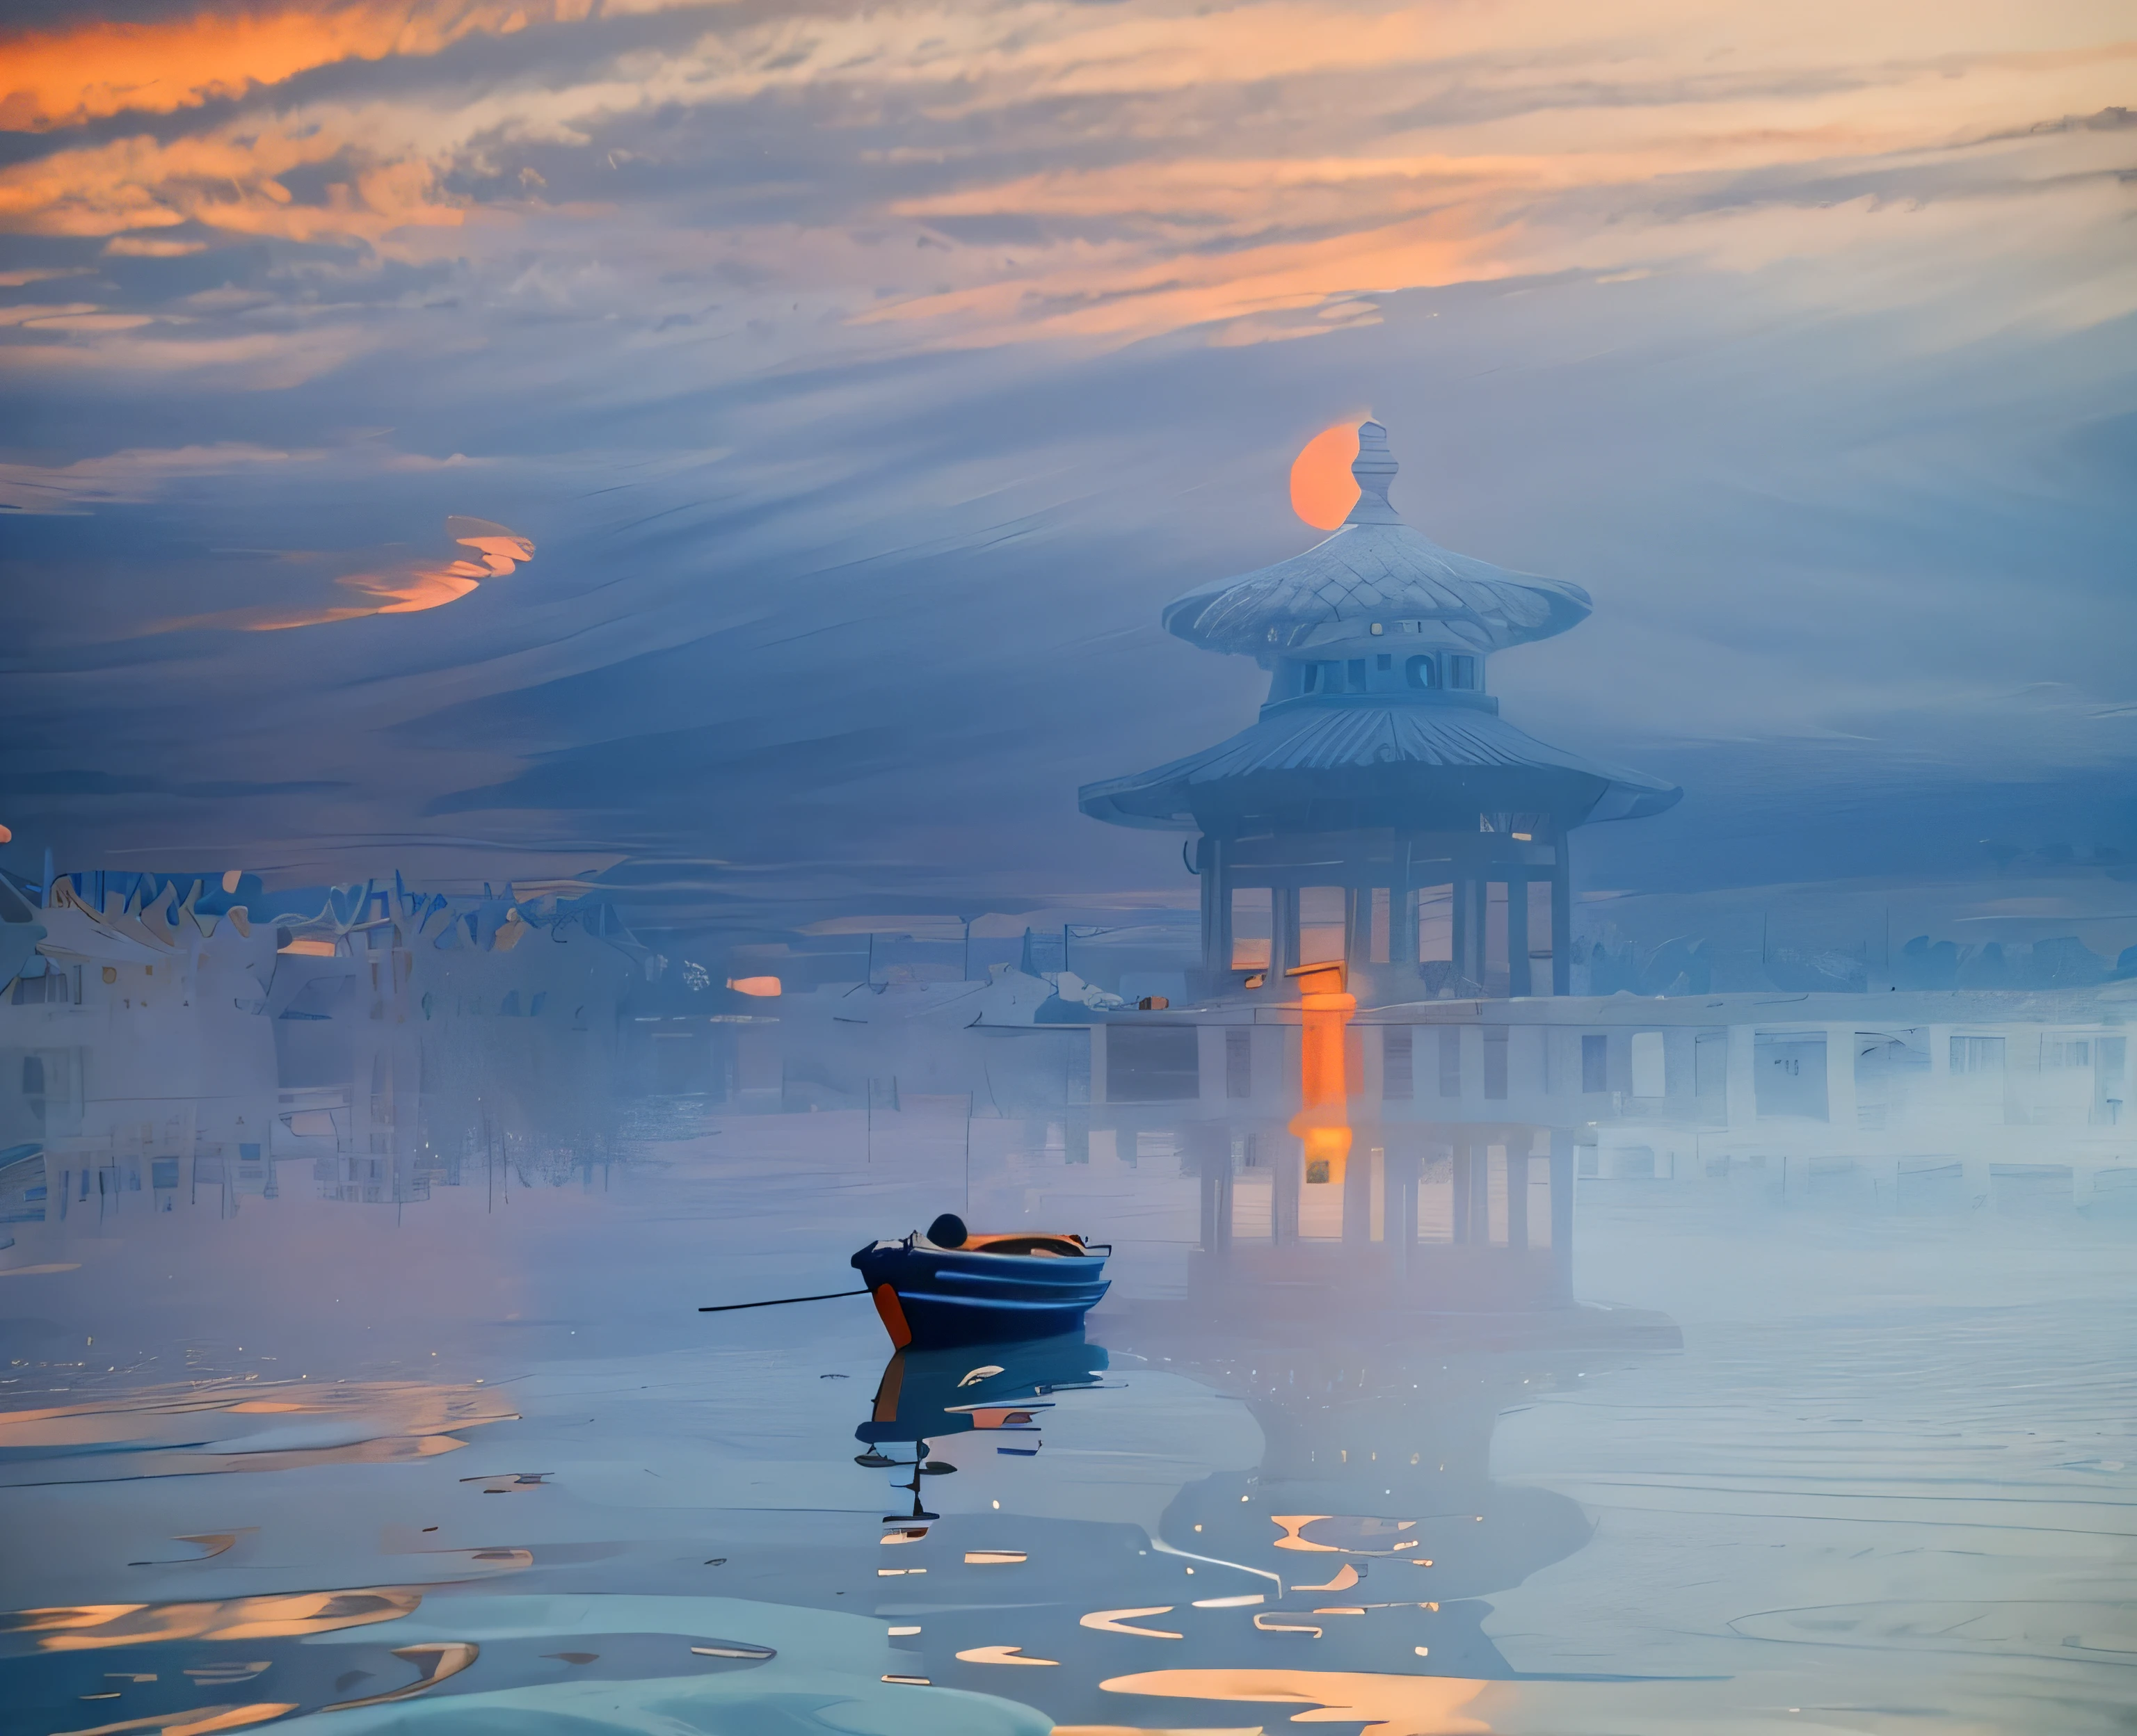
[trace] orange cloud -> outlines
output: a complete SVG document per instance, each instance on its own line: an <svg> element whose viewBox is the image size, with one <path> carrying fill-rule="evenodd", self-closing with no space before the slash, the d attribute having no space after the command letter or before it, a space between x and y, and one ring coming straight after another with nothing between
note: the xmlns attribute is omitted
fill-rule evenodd
<svg viewBox="0 0 2137 1736"><path fill-rule="evenodd" d="M835 299L889 344L984 344L1069 338L1116 343L1200 326L1216 344L1301 338L1375 320L1378 293L1553 270L1653 270L1691 259L1724 268L1779 245L1836 252L1901 232L1915 248L1932 223L1899 199L1879 206L1873 226L1775 200L1714 198L1725 179L1788 169L1814 181L1847 160L1897 172L1944 162L2047 187L2092 175L2111 191L2127 150L2113 132L2034 134L2042 116L2090 114L2124 100L2133 46L2080 7L1866 8L1839 0L1718 13L1686 0L1623 0L1602 23L1587 0L1527 0L1517 8L1359 0L1232 0L1203 8L1086 7L1045 0L915 0L892 7L726 11L660 50L600 58L553 81L499 80L452 102L386 88L213 119L192 136L86 142L0 168L0 231L105 239L106 253L159 258L207 246L189 231L357 244L399 260L499 255L480 219L511 226L513 253L595 216L639 264L700 265L707 243L733 249L775 279ZM520 225L540 178L524 170L509 202L457 190L509 175L517 144L591 148L614 118L811 87L923 101L937 123L986 110L1021 148L994 156L960 146L911 158L971 165L833 225L665 230L593 205L544 207L548 225ZM263 0L257 12L22 34L0 47L0 89L17 124L50 128L95 114L175 110L285 80L309 65L431 53L474 32L535 29L587 13L591 0ZM271 333L190 332L182 309L136 333L139 314L81 305L25 319L6 358L13 367L243 368L254 383L292 384L379 338L303 323ZM1052 130L1050 103L1114 100L1110 137L1130 143L1127 160L1099 163ZM1029 242L913 248L897 219L1019 218ZM2093 226L2091 194L2057 192L2058 235ZM718 7L720 0L604 0L602 12ZM1240 130L1223 119L1249 90L1258 124ZM989 171L1004 159L1055 165L1035 176Z"/></svg>
<svg viewBox="0 0 2137 1736"><path fill-rule="evenodd" d="M343 129L318 123L233 129L162 143L144 136L21 163L0 173L0 231L86 236L195 222L230 231L295 241L353 238L378 244L392 231L407 226L456 226L464 221L464 210L438 197L436 169L418 156L381 162ZM347 158L350 178L329 184L323 203L299 203L279 177L294 170L336 164Z"/></svg>
<svg viewBox="0 0 2137 1736"><path fill-rule="evenodd" d="M534 557L535 543L501 525L485 520L455 515L446 518L446 532L460 546L474 550L476 557L441 562L411 562L398 568L346 574L334 581L361 599L348 604L284 608L254 607L167 620L144 630L153 634L208 628L269 633L387 614L419 612L443 606L473 591L484 580L507 576Z"/></svg>
<svg viewBox="0 0 2137 1736"><path fill-rule="evenodd" d="M139 24L99 21L63 30L0 37L0 129L40 132L127 111L168 113L246 94L335 61L435 54L470 34L511 34L533 23L576 20L591 10L591 0L495 0L490 4L447 3L447 0L368 0L368 3L277 11L212 12Z"/></svg>
<svg viewBox="0 0 2137 1736"><path fill-rule="evenodd" d="M356 573L342 576L336 582L367 600L363 603L276 615L260 613L237 624L251 631L275 631L382 614L419 612L445 605L475 590L484 579L510 575L518 564L531 560L536 549L532 541L489 521L454 515L446 520L447 532L459 545L476 550L478 559L461 558L441 564L414 564L396 571Z"/></svg>
<svg viewBox="0 0 2137 1736"><path fill-rule="evenodd" d="M141 237L121 235L114 237L102 249L105 255L115 256L153 258L180 257L206 250L206 241Z"/></svg>
<svg viewBox="0 0 2137 1736"><path fill-rule="evenodd" d="M954 343L985 345L1057 336L1122 341L1199 324L1282 314L1329 316L1257 328L1255 337L1304 335L1372 319L1370 305L1351 299L1382 290L1498 278L1522 267L1498 256L1513 238L1512 225L1492 233L1470 213L1445 212L1363 232L1241 249L1230 254L1151 257L1142 249L1087 256L1031 276L919 297L859 314L854 323L864 325L899 320L944 320Z"/></svg>

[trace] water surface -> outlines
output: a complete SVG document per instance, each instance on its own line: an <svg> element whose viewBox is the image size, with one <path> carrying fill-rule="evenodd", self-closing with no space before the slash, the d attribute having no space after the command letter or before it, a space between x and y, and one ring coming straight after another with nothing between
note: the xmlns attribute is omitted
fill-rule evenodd
<svg viewBox="0 0 2137 1736"><path fill-rule="evenodd" d="M2122 1729L2137 1693L2137 1452L2127 1349L2137 1339L2130 1225L2062 1212L1909 1215L1698 1185L1583 1183L1572 1308L1464 1315L1425 1310L1340 1240L1202 1252L1198 1179L1176 1157L1100 1155L1081 1165L1014 1123L930 1127L862 1144L827 1116L733 1117L606 1168L481 1175L402 1210L294 1197L246 1201L234 1216L35 1226L5 1257L8 1381L0 1433L6 1728L38 1731L285 1729L893 1733L1328 1729L1336 1732ZM864 1300L703 1316L698 1304L842 1288L854 1247L968 1203L974 1221L1109 1234L1116 1287L1078 1339L895 1359Z"/></svg>

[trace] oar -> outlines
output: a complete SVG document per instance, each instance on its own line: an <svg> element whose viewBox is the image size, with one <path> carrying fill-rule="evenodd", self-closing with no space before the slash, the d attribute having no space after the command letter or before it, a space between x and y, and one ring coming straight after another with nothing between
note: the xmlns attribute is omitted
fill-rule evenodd
<svg viewBox="0 0 2137 1736"><path fill-rule="evenodd" d="M865 1289L742 1303L699 1307L700 1312L728 1311L775 1306L780 1306L846 1296L868 1295L872 1292Z"/></svg>

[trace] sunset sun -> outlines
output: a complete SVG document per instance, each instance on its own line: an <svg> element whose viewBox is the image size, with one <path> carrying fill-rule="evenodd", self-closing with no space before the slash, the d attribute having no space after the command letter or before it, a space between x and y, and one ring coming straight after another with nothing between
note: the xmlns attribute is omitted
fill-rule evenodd
<svg viewBox="0 0 2137 1736"><path fill-rule="evenodd" d="M1357 418L1326 428L1307 443L1294 460L1290 474L1290 498L1293 511L1306 523L1322 531L1332 531L1342 523L1358 498L1359 490L1349 469L1358 451Z"/></svg>

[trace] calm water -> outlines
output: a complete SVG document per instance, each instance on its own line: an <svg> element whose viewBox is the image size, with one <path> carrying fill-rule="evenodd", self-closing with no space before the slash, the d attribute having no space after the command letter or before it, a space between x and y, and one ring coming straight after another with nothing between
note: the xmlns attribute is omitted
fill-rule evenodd
<svg viewBox="0 0 2137 1736"><path fill-rule="evenodd" d="M1197 1252L1199 1185L1166 1150L1073 1165L1019 1123L948 1123L866 1140L832 1116L732 1120L603 1172L479 1174L400 1211L285 1196L216 1213L32 1227L0 1257L10 1377L0 1427L4 1728L36 1732L305 1728L362 1731L994 1733L1095 1730L1508 1732L2128 1730L2137 1695L2136 1229L2059 1209L1882 1216L1852 1200L1774 1202L1703 1184L1584 1184L1575 1248L1579 1311L1463 1317L1409 1309L1341 1243L1305 1246L1278 1272L1247 1238L1224 1260ZM1115 1288L1080 1340L892 1359L864 1300L707 1317L697 1304L842 1288L851 1250L967 1202L977 1223L1050 1225L1112 1238Z"/></svg>

